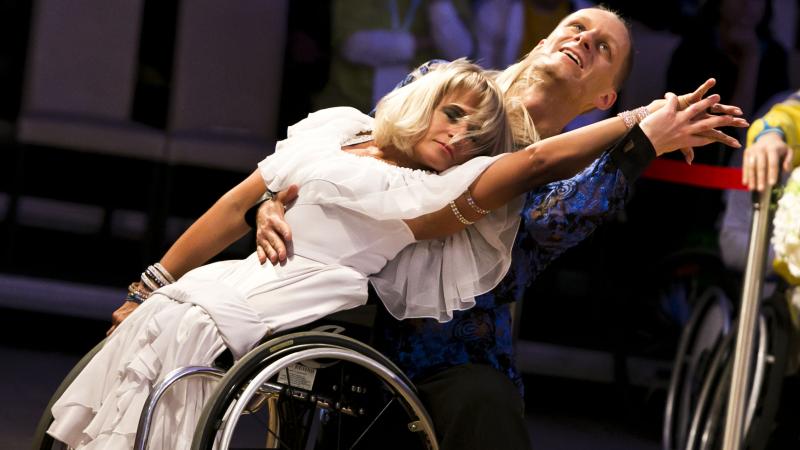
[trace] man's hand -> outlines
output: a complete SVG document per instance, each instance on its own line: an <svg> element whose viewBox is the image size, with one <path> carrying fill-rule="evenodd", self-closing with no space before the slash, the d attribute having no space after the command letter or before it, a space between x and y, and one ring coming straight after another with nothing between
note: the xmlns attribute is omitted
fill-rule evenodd
<svg viewBox="0 0 800 450"><path fill-rule="evenodd" d="M275 199L263 202L256 213L256 235L257 253L259 260L262 264L269 260L274 264L285 261L288 256L292 238L290 228L284 217L286 206L297 198L298 188L295 184L277 194Z"/></svg>
<svg viewBox="0 0 800 450"><path fill-rule="evenodd" d="M778 169L781 164L785 172L792 170L793 151L786 143L779 133L771 132L763 135L754 143L745 149L742 164L742 182L748 189L761 191L774 185L778 180Z"/></svg>
<svg viewBox="0 0 800 450"><path fill-rule="evenodd" d="M709 90L716 84L715 78L710 78L700 85L696 90L691 93L681 95L677 97L677 111L682 111L694 104L704 99ZM735 116L741 116L743 113L739 107L725 104L715 103L708 107L705 112L707 115L716 114ZM656 112L666 105L668 100L664 99L659 99L652 102L647 106L648 112L652 114ZM690 165L694 158L694 148L686 146L680 149L687 163ZM714 130L713 134L720 133Z"/></svg>
<svg viewBox="0 0 800 450"><path fill-rule="evenodd" d="M710 78L698 87L694 92L678 96L678 105L677 109L680 111L684 110L693 104L703 100L708 92L716 83L715 78ZM725 104L715 103L708 108L707 112L713 114L724 114L736 116L741 116L743 113L739 107ZM652 114L657 111L662 107L666 105L666 99L656 99L647 106L648 112Z"/></svg>
<svg viewBox="0 0 800 450"><path fill-rule="evenodd" d="M135 302L131 301L125 301L119 308L112 313L112 324L111 328L107 331L106 336L110 335L121 323L124 320L140 305Z"/></svg>
<svg viewBox="0 0 800 450"><path fill-rule="evenodd" d="M650 115L641 122L640 127L651 142L658 155L679 149L683 149L706 145L713 142L719 142L732 147L741 147L736 139L716 129L728 126L739 127L745 127L749 125L746 120L729 115L712 115L707 110L719 102L719 96L714 94L691 105L682 111L678 109L678 97L669 92L666 97L666 104L656 112Z"/></svg>

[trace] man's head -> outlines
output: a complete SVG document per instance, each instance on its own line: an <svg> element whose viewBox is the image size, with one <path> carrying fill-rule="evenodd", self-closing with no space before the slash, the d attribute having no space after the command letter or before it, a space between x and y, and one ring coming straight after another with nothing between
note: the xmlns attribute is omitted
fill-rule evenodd
<svg viewBox="0 0 800 450"><path fill-rule="evenodd" d="M632 62L632 46L630 33L625 22L615 12L599 7L579 10L564 18L548 37L539 42L523 60L507 69L498 76L498 82L509 97L520 97L537 122L534 111L543 97L548 101L570 106L572 116L597 108L605 110L611 107L617 99L617 93L629 74Z"/></svg>

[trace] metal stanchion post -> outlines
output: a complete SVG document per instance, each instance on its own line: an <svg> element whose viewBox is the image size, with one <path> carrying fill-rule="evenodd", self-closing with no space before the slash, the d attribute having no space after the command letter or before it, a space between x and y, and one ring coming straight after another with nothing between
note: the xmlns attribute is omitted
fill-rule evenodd
<svg viewBox="0 0 800 450"><path fill-rule="evenodd" d="M740 307L731 384L728 401L723 444L723 450L742 450L745 433L745 414L750 380L753 345L758 318L768 245L771 234L771 225L777 189L766 189L760 193L754 192L753 213L747 262L744 277L744 282Z"/></svg>

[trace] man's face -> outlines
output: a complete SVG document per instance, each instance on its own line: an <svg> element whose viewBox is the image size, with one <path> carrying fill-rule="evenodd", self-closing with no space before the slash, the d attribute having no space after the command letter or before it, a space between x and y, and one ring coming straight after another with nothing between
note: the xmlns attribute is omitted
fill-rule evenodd
<svg viewBox="0 0 800 450"><path fill-rule="evenodd" d="M626 26L612 13L599 9L591 8L577 11L566 17L547 38L541 41L531 53L532 66L542 77L551 79L564 87L563 93L571 101L578 102L582 107L608 109L616 99L615 78L624 64L630 50L630 41Z"/></svg>

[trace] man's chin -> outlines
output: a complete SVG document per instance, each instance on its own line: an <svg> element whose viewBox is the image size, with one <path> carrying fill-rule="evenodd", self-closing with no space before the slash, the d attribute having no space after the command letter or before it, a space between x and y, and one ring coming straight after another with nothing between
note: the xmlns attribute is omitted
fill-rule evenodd
<svg viewBox="0 0 800 450"><path fill-rule="evenodd" d="M535 77L538 75L542 80L555 84L565 84L569 86L575 86L580 83L579 74L576 74L574 68L566 66L562 61L554 61L550 60L548 64L542 64L534 67L533 72Z"/></svg>

